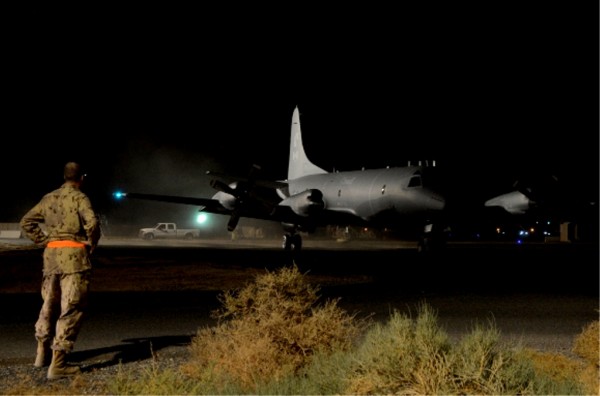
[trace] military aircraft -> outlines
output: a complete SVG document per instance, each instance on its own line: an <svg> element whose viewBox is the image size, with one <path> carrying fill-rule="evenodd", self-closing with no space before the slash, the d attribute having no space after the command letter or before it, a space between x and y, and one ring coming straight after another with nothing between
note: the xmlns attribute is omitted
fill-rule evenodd
<svg viewBox="0 0 600 396"><path fill-rule="evenodd" d="M514 215L522 215L529 214L543 208L548 211L556 212L558 207L558 200L560 199L558 179L554 174L549 177L538 177L534 182L530 180L524 181L520 180L516 180L511 191L493 197L485 201L484 207L499 207L503 209L507 212Z"/></svg>
<svg viewBox="0 0 600 396"><path fill-rule="evenodd" d="M579 227L579 236L562 235L560 240L583 239L597 239L597 226L598 214L597 195L595 198L582 192L580 187L574 183L568 184L561 180L555 175L537 175L523 180L517 180L509 191L486 200L484 206L491 209L500 208L503 212L508 214L510 222L519 221L523 224L536 224L550 222L557 225L564 224ZM561 234L569 230L560 228Z"/></svg>
<svg viewBox="0 0 600 396"><path fill-rule="evenodd" d="M248 177L238 179L228 184L222 181L224 175L211 174L219 178L211 180L211 186L218 191L210 198L172 196L140 193L117 193L122 197L197 205L200 211L231 216L226 227L233 232L241 217L269 220L280 222L284 232L282 247L286 250L298 251L302 246L301 232L312 233L319 227L330 225L367 227L407 231L419 238L419 250L425 250L443 240L442 233L435 232L441 227L436 224L437 217L445 207L445 198L429 187L427 181L428 167L421 165L329 172L313 163L307 156L302 141L299 110L297 105L292 115L290 146L287 179L276 181L259 180L256 176L259 166L253 166Z"/></svg>

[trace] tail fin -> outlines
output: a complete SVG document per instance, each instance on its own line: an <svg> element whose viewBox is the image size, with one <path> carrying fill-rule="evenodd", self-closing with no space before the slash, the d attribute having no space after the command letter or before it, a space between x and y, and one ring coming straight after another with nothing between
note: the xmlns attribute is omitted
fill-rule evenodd
<svg viewBox="0 0 600 396"><path fill-rule="evenodd" d="M315 174L319 174L328 173L328 172L312 163L307 157L303 147L298 106L294 110L292 118L291 133L289 158L288 175L288 180L292 180L304 176Z"/></svg>

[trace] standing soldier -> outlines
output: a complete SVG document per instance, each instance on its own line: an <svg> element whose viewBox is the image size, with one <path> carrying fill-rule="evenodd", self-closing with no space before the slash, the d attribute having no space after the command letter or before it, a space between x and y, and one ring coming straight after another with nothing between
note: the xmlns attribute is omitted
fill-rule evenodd
<svg viewBox="0 0 600 396"><path fill-rule="evenodd" d="M80 372L79 367L66 365L66 354L71 352L80 329L84 312L87 305L88 290L91 271L91 263L89 257L100 239L100 230L99 223L88 196L80 190L85 176L82 172L80 165L74 162L68 162L64 168L64 184L59 188L47 194L31 209L22 218L20 224L26 236L39 246L44 246L43 259L43 278L41 292L43 302L35 328L35 336L38 342L34 367L44 367L49 365L47 379L54 379L71 376ZM41 228L40 223L45 223L46 233Z"/></svg>

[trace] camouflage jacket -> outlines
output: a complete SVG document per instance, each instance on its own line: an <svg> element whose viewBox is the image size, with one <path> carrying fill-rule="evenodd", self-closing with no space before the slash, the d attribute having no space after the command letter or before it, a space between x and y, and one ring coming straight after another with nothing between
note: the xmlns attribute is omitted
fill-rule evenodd
<svg viewBox="0 0 600 396"><path fill-rule="evenodd" d="M44 258L44 273L75 272L91 268L87 255L97 246L100 236L100 227L98 219L86 194L70 183L66 182L59 188L47 194L31 209L24 215L20 222L21 227L26 236L38 245L45 246L52 241L61 241L66 240L80 242L86 245L87 249L75 248L45 249ZM47 258L54 255L58 251L63 258L59 261L71 261L68 263L49 263ZM41 223L45 224L46 232L41 229Z"/></svg>

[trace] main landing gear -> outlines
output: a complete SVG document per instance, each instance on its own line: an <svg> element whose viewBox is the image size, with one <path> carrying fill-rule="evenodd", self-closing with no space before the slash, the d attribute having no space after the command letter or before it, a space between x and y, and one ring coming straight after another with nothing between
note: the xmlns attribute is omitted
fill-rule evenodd
<svg viewBox="0 0 600 396"><path fill-rule="evenodd" d="M282 246L284 250L289 251L298 251L301 249L302 245L302 239L300 234L296 233L286 233L283 237L283 241Z"/></svg>
<svg viewBox="0 0 600 396"><path fill-rule="evenodd" d="M418 253L424 253L437 252L443 249L446 245L449 229L442 226L438 224L427 224L424 229L424 232L422 236L419 240L417 247Z"/></svg>

